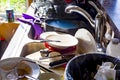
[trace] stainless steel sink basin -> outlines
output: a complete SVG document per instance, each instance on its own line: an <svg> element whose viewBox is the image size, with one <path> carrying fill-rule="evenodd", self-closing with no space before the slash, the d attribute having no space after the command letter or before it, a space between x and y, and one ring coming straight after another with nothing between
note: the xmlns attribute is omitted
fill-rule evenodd
<svg viewBox="0 0 120 80"><path fill-rule="evenodd" d="M21 57L24 57L30 54L34 53L38 51L40 51L40 49L44 49L45 48L44 43L35 42L37 41L35 40L34 39L35 31L33 27L31 27L29 31L27 36L28 40L28 42L24 44L24 45L20 54ZM75 21L74 19L74 23L75 23L79 26L76 30L76 31L81 28L84 28L88 30L92 35L94 38L95 33L94 35L94 28L90 26L87 22L81 21L76 21L78 20ZM51 31L57 31L55 30L48 30ZM76 34L72 34L73 36ZM30 38L31 41L29 41ZM71 32L73 33L72 30ZM49 26L48 25L48 27L49 27ZM66 32L65 31L65 33L66 33ZM69 32L68 31L68 33L69 33ZM38 39L38 41L39 41L39 40Z"/></svg>
<svg viewBox="0 0 120 80"><path fill-rule="evenodd" d="M45 31L57 31L70 34L73 35L75 35L75 33L78 29L83 28L87 29L93 36L95 35L95 31L93 27L89 24L90 23L86 21L86 22L82 20L63 20L66 21L69 23L70 22L71 24L71 22L76 25L76 27L72 26L74 27L69 29L70 28L63 28L62 26L58 28L59 27L47 25L47 24L46 22L46 27ZM29 30L28 36L30 39L34 39L35 35L35 31L33 27L31 27L30 32ZM63 25L64 25L64 24L63 23Z"/></svg>
<svg viewBox="0 0 120 80"><path fill-rule="evenodd" d="M35 33L35 31L33 27L31 27L29 32L28 35L29 38L34 39Z"/></svg>
<svg viewBox="0 0 120 80"><path fill-rule="evenodd" d="M22 49L22 51L20 55L20 57L24 57L30 54L34 53L38 51L40 51L40 50L45 48L44 43L32 42L25 44Z"/></svg>

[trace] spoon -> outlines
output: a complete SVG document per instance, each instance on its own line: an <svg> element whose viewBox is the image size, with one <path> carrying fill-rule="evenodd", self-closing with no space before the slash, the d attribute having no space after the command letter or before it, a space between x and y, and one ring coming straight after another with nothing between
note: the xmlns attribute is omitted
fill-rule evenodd
<svg viewBox="0 0 120 80"><path fill-rule="evenodd" d="M25 77L31 80L40 80L38 79L28 75L21 75L23 76L18 76L18 79L24 78Z"/></svg>
<svg viewBox="0 0 120 80"><path fill-rule="evenodd" d="M59 40L50 40L46 39L43 39L39 40L34 40L34 42L38 42L42 43L47 42L62 42Z"/></svg>

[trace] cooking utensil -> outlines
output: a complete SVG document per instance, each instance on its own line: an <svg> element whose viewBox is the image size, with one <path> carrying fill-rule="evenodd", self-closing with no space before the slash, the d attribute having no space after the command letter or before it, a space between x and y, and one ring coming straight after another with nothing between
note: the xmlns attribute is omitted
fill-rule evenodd
<svg viewBox="0 0 120 80"><path fill-rule="evenodd" d="M50 67L48 68L53 68L57 67L67 64L67 62L75 56L76 55L65 55L61 57L64 59L55 61L49 63L49 65Z"/></svg>
<svg viewBox="0 0 120 80"><path fill-rule="evenodd" d="M46 59L50 59L51 57L51 59L56 57L60 57L61 56L63 58L60 60L54 61L49 63L49 68L52 68L64 65L65 64L72 58L76 55L74 54L62 54L62 55L58 55L47 57L45 57L39 58L39 61Z"/></svg>
<svg viewBox="0 0 120 80"><path fill-rule="evenodd" d="M50 50L46 48L47 49L42 49L41 48L40 53L42 57L45 56L43 57L48 57L49 53L53 51L50 51Z"/></svg>
<svg viewBox="0 0 120 80"><path fill-rule="evenodd" d="M70 56L75 56L75 54L60 54L62 55L58 55L47 57L43 57L38 59L41 60L42 60L50 58L59 57L60 56L64 57L67 56L65 57Z"/></svg>
<svg viewBox="0 0 120 80"><path fill-rule="evenodd" d="M64 59L60 60L49 63L49 68L53 68L58 67L64 65L66 65L68 61L67 59Z"/></svg>
<svg viewBox="0 0 120 80"><path fill-rule="evenodd" d="M21 79L26 77L27 78L31 80L39 80L39 79L32 77L28 75L24 75L22 76L18 76L18 79Z"/></svg>
<svg viewBox="0 0 120 80"><path fill-rule="evenodd" d="M34 42L38 42L42 43L47 42L62 42L59 40L55 40L45 39L42 39L38 40L34 40Z"/></svg>

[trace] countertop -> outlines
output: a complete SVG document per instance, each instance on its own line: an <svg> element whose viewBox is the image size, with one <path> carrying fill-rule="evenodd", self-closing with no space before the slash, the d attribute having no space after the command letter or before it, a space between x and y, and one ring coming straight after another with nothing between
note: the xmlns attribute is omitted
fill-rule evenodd
<svg viewBox="0 0 120 80"><path fill-rule="evenodd" d="M28 38L28 34L30 30L31 26L30 25L21 23L15 33L9 44L2 57L1 60L6 58L15 57L19 57L23 48L24 45L28 43L27 41L31 42L33 41ZM120 34L119 30L120 32L120 22L119 24L120 19L119 8L120 10L119 3L120 5L120 0L99 0L103 7L107 13L110 19L111 23L111 24L114 28L116 32L117 36L118 35ZM30 11L26 13L28 13L33 11L32 7L31 9L27 10ZM32 12L31 15L33 15ZM120 38L119 35L118 37Z"/></svg>
<svg viewBox="0 0 120 80"><path fill-rule="evenodd" d="M111 20L111 25L114 26L113 28L116 33L115 36L120 38L120 0L98 0L107 13Z"/></svg>
<svg viewBox="0 0 120 80"><path fill-rule="evenodd" d="M21 23L16 31L16 32L10 42L10 43L7 48L1 59L4 59L10 57L19 57L22 49L25 44L29 42L26 42L28 38L28 37L27 33L28 34L31 27L30 25L25 24ZM119 33L120 29L120 21L119 23L120 19L120 15L119 13L120 5L119 7L120 1L120 0L98 0L107 13L110 19L111 25L116 33L115 32L115 36L120 38L120 31ZM27 13L32 13L29 15L33 15L33 8L29 7L31 8L29 8ZM29 40L30 42L32 41L30 40Z"/></svg>

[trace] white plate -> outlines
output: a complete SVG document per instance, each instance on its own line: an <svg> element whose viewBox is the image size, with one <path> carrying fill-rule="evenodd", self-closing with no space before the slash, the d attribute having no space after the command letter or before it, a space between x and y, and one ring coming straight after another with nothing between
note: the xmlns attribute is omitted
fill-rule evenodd
<svg viewBox="0 0 120 80"><path fill-rule="evenodd" d="M59 41L61 42L48 42L49 45L56 48L63 49L70 47L75 46L79 43L78 42L77 38L76 38L73 36L69 34L60 34L56 35L50 35L45 38L49 40L54 40Z"/></svg>
<svg viewBox="0 0 120 80"><path fill-rule="evenodd" d="M45 32L40 35L40 39L46 39L47 36L52 35L57 35L59 33L52 31L48 31L50 32Z"/></svg>

